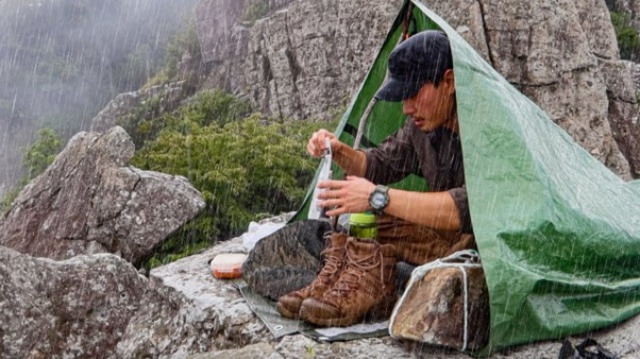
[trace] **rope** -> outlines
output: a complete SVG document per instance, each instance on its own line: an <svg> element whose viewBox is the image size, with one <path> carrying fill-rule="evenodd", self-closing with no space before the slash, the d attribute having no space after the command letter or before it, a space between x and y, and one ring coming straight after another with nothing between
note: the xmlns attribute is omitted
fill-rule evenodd
<svg viewBox="0 0 640 359"><path fill-rule="evenodd" d="M465 267L459 266L460 270L462 271L463 277L463 282L464 304L464 324L463 341L463 345L460 351L464 351L467 349L468 341L468 282L467 273Z"/></svg>

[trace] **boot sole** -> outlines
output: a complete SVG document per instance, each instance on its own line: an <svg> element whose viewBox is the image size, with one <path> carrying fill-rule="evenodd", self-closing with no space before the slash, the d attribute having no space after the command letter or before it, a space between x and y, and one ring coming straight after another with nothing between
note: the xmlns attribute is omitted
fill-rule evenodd
<svg viewBox="0 0 640 359"><path fill-rule="evenodd" d="M392 298L385 300L373 307L363 315L356 317L343 316L339 318L320 318L314 317L312 311L306 311L304 306L300 307L299 317L313 324L326 327L344 327L354 325L366 321L376 322L390 317L397 299L395 295Z"/></svg>

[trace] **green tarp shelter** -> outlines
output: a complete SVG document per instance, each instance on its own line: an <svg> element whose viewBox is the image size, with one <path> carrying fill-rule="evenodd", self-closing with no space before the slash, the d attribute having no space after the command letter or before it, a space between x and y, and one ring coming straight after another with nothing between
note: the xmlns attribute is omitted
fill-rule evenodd
<svg viewBox="0 0 640 359"><path fill-rule="evenodd" d="M484 267L490 296L490 341L480 354L486 354L513 345L581 333L614 324L640 313L640 180L626 183L595 159L558 126L535 104L517 90L488 64L444 21L419 1L407 0L394 24L364 82L351 103L336 131L342 141L353 145L362 117L366 118L360 147L373 146L402 125L405 120L399 103L372 102L373 96L385 79L387 58L407 27L406 13L413 14L410 31L439 28L447 33L452 47L466 179L474 232ZM410 178L397 185L404 188L421 189L425 184ZM310 193L296 219L306 217Z"/></svg>

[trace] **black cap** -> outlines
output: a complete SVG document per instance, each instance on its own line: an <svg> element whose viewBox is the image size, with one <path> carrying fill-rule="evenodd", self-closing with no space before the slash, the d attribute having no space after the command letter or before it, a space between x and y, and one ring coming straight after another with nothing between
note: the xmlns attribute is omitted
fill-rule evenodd
<svg viewBox="0 0 640 359"><path fill-rule="evenodd" d="M444 31L428 30L414 35L397 46L390 55L388 63L389 79L376 94L375 98L379 100L394 102L402 101L414 97L425 83L432 83L437 87L446 70L453 68L453 63L449 41Z"/></svg>

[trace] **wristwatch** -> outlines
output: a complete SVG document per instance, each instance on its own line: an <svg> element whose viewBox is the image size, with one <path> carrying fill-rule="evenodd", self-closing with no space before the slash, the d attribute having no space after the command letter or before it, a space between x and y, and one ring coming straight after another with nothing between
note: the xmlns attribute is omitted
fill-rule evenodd
<svg viewBox="0 0 640 359"><path fill-rule="evenodd" d="M384 209L385 209L389 202L389 198L388 193L389 187L382 185L377 185L371 193L369 197L369 203L374 213L378 215L383 213Z"/></svg>

